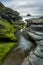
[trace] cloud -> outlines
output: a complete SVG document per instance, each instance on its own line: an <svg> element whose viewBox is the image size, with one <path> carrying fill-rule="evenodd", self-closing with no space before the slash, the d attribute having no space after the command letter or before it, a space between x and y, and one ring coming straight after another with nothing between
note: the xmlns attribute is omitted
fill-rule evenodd
<svg viewBox="0 0 43 65"><path fill-rule="evenodd" d="M0 0L0 1L4 3L4 5L13 9L14 10L16 10L21 13L21 15L25 14L30 13L33 15L43 15L43 0Z"/></svg>

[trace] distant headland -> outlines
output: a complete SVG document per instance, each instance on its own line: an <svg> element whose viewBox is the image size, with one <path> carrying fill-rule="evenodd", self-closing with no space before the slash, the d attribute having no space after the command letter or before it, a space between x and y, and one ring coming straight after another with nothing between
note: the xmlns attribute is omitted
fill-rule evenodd
<svg viewBox="0 0 43 65"><path fill-rule="evenodd" d="M31 14L27 14L26 16L31 16Z"/></svg>

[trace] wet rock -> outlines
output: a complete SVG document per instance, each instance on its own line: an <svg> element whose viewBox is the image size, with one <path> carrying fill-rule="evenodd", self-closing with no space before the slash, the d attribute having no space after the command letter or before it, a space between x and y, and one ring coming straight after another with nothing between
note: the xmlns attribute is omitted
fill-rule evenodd
<svg viewBox="0 0 43 65"><path fill-rule="evenodd" d="M35 34L32 32L27 31L28 36L32 37L34 40L43 40L43 36L42 36Z"/></svg>
<svg viewBox="0 0 43 65"><path fill-rule="evenodd" d="M29 56L29 59L30 65L43 65L43 59L38 57L33 54Z"/></svg>
<svg viewBox="0 0 43 65"><path fill-rule="evenodd" d="M39 43L39 45L43 47L43 41L42 39Z"/></svg>
<svg viewBox="0 0 43 65"><path fill-rule="evenodd" d="M43 25L31 25L30 28L30 30L35 31L43 32Z"/></svg>
<svg viewBox="0 0 43 65"><path fill-rule="evenodd" d="M14 47L14 51L13 49L12 51L5 59L3 63L3 65L20 65L23 61L26 56L30 54L29 53L32 48L33 44L28 40L27 39L27 38L23 36L20 32L20 30L17 34L17 36L19 39L18 38L19 42L18 45L15 49ZM18 37L18 35L19 35L19 36Z"/></svg>
<svg viewBox="0 0 43 65"><path fill-rule="evenodd" d="M37 44L36 48L32 51L31 50L29 57L28 55L26 59L24 59L24 62L20 65L43 65L43 25L39 22L41 22L41 20L43 24L43 21L41 19L38 20L37 18L38 22L39 23L41 24L40 25L38 24L39 25L34 24L33 26L32 23L30 27L29 27L27 32L29 36L30 36L34 39L36 39L34 40L38 43Z"/></svg>
<svg viewBox="0 0 43 65"><path fill-rule="evenodd" d="M38 42L39 44L36 48L34 52L35 55L41 58L43 58L43 40L42 40Z"/></svg>
<svg viewBox="0 0 43 65"><path fill-rule="evenodd" d="M32 23L33 24L42 24L43 22L43 18L36 18L32 19L28 19L25 21ZM30 22L30 21L31 21L32 22Z"/></svg>
<svg viewBox="0 0 43 65"><path fill-rule="evenodd" d="M42 19L43 19L43 16L39 17Z"/></svg>
<svg viewBox="0 0 43 65"><path fill-rule="evenodd" d="M27 59L24 59L24 62L20 65L43 65L43 50L42 52L43 48L43 47L42 47L43 43L42 44L43 41L41 41L40 41L35 50L29 53L31 54L25 58ZM40 45L40 44L41 44L41 45Z"/></svg>
<svg viewBox="0 0 43 65"><path fill-rule="evenodd" d="M26 58L28 59L24 59L24 62L20 65L43 65L43 41L40 41L35 50L31 52L30 51L30 55Z"/></svg>
<svg viewBox="0 0 43 65"><path fill-rule="evenodd" d="M28 28L28 35L32 37L33 39L38 40L43 40L43 25L39 24L41 25L37 24L39 25L33 24L29 27Z"/></svg>
<svg viewBox="0 0 43 65"><path fill-rule="evenodd" d="M39 41L39 43L34 51L34 52L31 53L29 57L29 60L32 65L43 65L43 50L42 52L43 49L42 44L43 46L43 41L41 41L43 40ZM40 44L41 44L41 45L40 46Z"/></svg>
<svg viewBox="0 0 43 65"><path fill-rule="evenodd" d="M27 56L24 60L22 64L20 65L30 65L29 60L29 56Z"/></svg>

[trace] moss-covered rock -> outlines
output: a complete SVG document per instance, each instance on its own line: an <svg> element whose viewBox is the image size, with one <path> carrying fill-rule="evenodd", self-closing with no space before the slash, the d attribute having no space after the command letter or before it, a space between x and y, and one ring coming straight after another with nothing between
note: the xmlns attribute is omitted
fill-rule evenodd
<svg viewBox="0 0 43 65"><path fill-rule="evenodd" d="M7 20L7 21L11 23L12 21L15 22L17 20L21 20L22 18L19 13L20 12L15 11L8 7L5 7L0 1L0 17L2 17L2 18Z"/></svg>
<svg viewBox="0 0 43 65"><path fill-rule="evenodd" d="M9 38L11 40L15 41L16 39L15 35L13 34L17 31L16 30L13 26L14 25L12 25L7 21L1 18L0 19L0 39Z"/></svg>

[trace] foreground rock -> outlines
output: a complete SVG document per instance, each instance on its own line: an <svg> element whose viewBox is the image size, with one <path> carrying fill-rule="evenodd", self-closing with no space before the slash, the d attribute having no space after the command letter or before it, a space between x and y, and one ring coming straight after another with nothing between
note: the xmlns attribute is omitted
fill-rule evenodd
<svg viewBox="0 0 43 65"><path fill-rule="evenodd" d="M30 27L28 28L27 34L28 34L28 36L32 37L37 42L37 45L36 48L30 52L30 55L28 56L24 59L23 63L21 65L43 65L43 25L40 22L41 22L40 19L39 19L38 23L40 23L40 25L39 24L36 25L35 23L34 25L32 24L30 25ZM43 23L43 20L42 23ZM39 22L40 21L40 22Z"/></svg>
<svg viewBox="0 0 43 65"><path fill-rule="evenodd" d="M38 40L43 40L43 18L38 18L36 19L31 19L27 21L27 30L26 28L28 35L30 35L33 39ZM30 32L31 32L31 33L30 34Z"/></svg>
<svg viewBox="0 0 43 65"><path fill-rule="evenodd" d="M28 56L27 55L27 59L26 57L24 61L21 65L43 65L43 40L41 40L34 51L33 53L33 51L29 53L31 54Z"/></svg>

